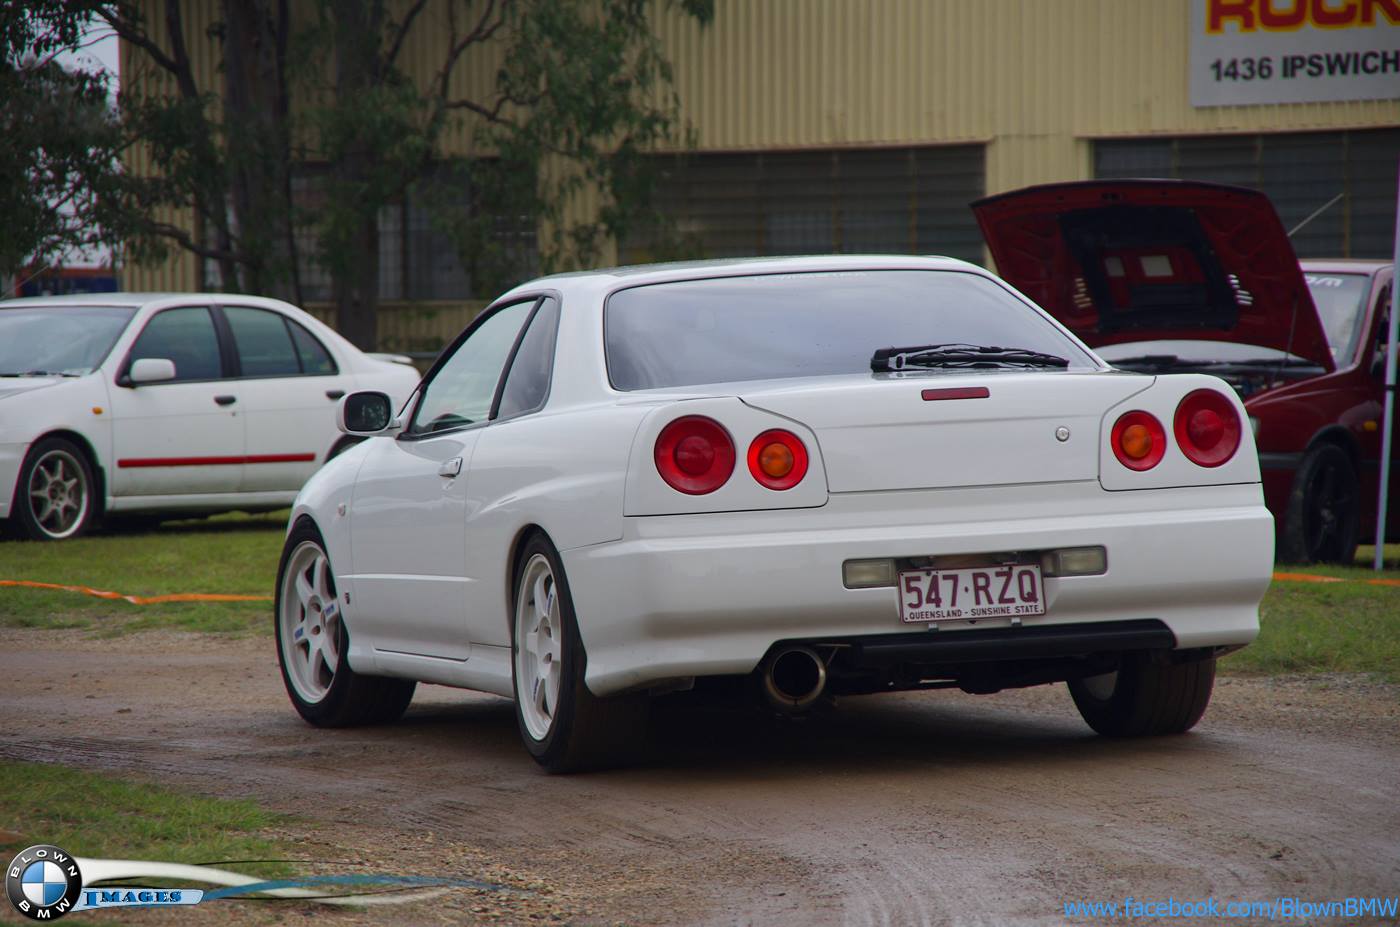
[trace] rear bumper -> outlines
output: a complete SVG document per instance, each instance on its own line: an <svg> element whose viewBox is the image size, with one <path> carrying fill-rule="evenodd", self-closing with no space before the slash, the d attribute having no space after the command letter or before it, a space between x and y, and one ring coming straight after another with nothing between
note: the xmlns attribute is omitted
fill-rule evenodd
<svg viewBox="0 0 1400 927"><path fill-rule="evenodd" d="M1026 619L1024 629L1154 619L1169 629L1176 649L1248 644L1258 633L1258 605L1272 577L1273 523L1256 484L1108 493L1093 482L957 490L836 494L820 509L628 518L620 541L561 551L588 657L587 685L600 696L678 677L748 673L776 641L885 636L904 636L923 627L900 624L894 588L846 589L840 567L849 558L930 556L1104 545L1109 553L1105 575L1045 579L1046 615ZM937 631L944 640L975 629Z"/></svg>

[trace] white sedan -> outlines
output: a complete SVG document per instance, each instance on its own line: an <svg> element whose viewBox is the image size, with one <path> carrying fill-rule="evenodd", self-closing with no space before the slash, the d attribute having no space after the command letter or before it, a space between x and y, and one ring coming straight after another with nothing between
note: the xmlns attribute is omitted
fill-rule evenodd
<svg viewBox="0 0 1400 927"><path fill-rule="evenodd" d="M522 285L494 302L442 355L404 408L371 391L348 395L340 412L346 434L370 437L312 476L293 507L276 589L277 641L287 691L301 716L318 725L388 722L404 712L418 680L513 696L522 741L543 767L558 771L610 763L638 746L651 696L747 675L774 708L796 712L834 695L945 687L974 692L1065 681L1092 728L1109 736L1181 733L1199 721L1212 691L1216 657L1251 642L1272 567L1273 523L1263 504L1255 448L1238 398L1222 380L1202 375L1148 376L1113 370L1051 318L992 274L966 263L939 258L831 257L648 266L548 277Z"/></svg>
<svg viewBox="0 0 1400 927"><path fill-rule="evenodd" d="M309 314L277 300L228 294L158 294L113 293L0 301L0 516L19 535L42 541L76 537L104 515L152 516L275 509L289 504L312 471L355 440L336 429L335 403L349 391L372 388L403 401L419 380L412 366L364 354Z"/></svg>

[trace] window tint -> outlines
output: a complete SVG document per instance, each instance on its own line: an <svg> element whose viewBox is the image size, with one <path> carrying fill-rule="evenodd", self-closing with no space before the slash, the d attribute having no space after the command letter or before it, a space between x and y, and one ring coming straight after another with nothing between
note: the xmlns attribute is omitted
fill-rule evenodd
<svg viewBox="0 0 1400 927"><path fill-rule="evenodd" d="M175 380L215 379L223 376L218 343L209 309L202 307L186 307L161 311L152 318L136 341L130 355L131 361L148 358L164 358L174 362L176 370Z"/></svg>
<svg viewBox="0 0 1400 927"><path fill-rule="evenodd" d="M558 301L551 297L544 300L522 339L506 380L497 417L507 418L537 410L543 405L549 387L558 321Z"/></svg>
<svg viewBox="0 0 1400 927"><path fill-rule="evenodd" d="M497 311L483 322L455 350L429 381L416 411L410 433L422 434L454 428L486 420L509 353L534 303L529 301L510 305Z"/></svg>
<svg viewBox="0 0 1400 927"><path fill-rule="evenodd" d="M711 279L649 285L619 291L610 298L605 309L605 337L608 369L613 385L624 390L836 374L871 374L871 357L878 348L953 343L1022 348L1046 352L1068 359L1072 367L1085 368L1095 362L1042 316L992 280L965 272L900 270L797 273Z"/></svg>
<svg viewBox="0 0 1400 927"><path fill-rule="evenodd" d="M337 368L327 349L308 331L298 323L287 320L302 366L303 372L308 375L327 375L337 373Z"/></svg>
<svg viewBox="0 0 1400 927"><path fill-rule="evenodd" d="M242 307L229 307L224 309L239 354L242 376L247 377L294 376L301 374L301 367L285 323L281 314L265 310Z"/></svg>

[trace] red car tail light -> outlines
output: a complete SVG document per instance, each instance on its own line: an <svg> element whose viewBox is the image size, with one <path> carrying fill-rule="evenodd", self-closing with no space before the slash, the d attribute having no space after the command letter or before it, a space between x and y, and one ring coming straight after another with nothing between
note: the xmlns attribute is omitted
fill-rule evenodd
<svg viewBox="0 0 1400 927"><path fill-rule="evenodd" d="M1151 414L1141 411L1131 411L1121 415L1112 428L1111 445L1116 458L1127 468L1138 471L1149 470L1160 462L1166 451L1166 436L1162 424Z"/></svg>
<svg viewBox="0 0 1400 927"><path fill-rule="evenodd" d="M736 458L735 446L727 431L717 422L705 416L686 416L671 422L659 433L654 450L655 463L661 477L671 487L686 494L699 495L713 492L725 484L733 472Z"/></svg>
<svg viewBox="0 0 1400 927"><path fill-rule="evenodd" d="M751 442L747 456L748 465L752 475L761 485L774 490L785 490L796 486L804 477L808 468L808 455L805 446L797 436L785 430L773 429L760 434Z"/></svg>
<svg viewBox="0 0 1400 927"><path fill-rule="evenodd" d="M1188 459L1202 467L1217 467L1229 461L1238 449L1241 437L1242 425L1237 409L1224 394L1210 389L1200 389L1187 394L1178 405L1174 418L1174 431L1177 442Z"/></svg>

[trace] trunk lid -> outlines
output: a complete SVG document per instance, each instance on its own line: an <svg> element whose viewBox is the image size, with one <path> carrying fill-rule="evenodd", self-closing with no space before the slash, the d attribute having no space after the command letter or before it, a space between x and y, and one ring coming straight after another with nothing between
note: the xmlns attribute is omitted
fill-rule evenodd
<svg viewBox="0 0 1400 927"><path fill-rule="evenodd" d="M778 387L741 388L738 392L745 404L793 419L815 431L831 492L877 491L1063 482L1098 479L1101 421L1107 410L1151 385L1153 377L1115 372L980 372L950 374L888 374L826 378ZM952 396L986 393L983 398L941 398L953 390ZM1060 440L1055 432L1062 427L1069 430L1068 440Z"/></svg>
<svg viewBox="0 0 1400 927"><path fill-rule="evenodd" d="M978 200L971 205L1000 274L1092 346L1169 339L1234 341L1282 350L1332 370L1331 351L1292 246L1268 197L1256 190L1216 184L1168 180L1084 181L1037 186Z"/></svg>

